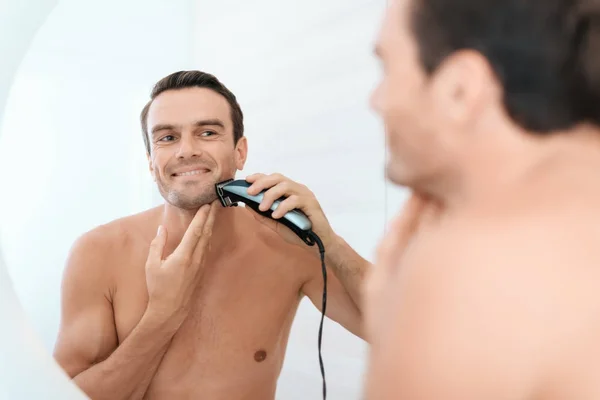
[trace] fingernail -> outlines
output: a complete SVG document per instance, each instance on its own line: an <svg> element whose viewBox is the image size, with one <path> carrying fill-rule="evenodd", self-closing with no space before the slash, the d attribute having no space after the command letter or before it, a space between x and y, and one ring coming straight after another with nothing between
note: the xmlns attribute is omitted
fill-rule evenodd
<svg viewBox="0 0 600 400"><path fill-rule="evenodd" d="M157 231L157 236L160 235L160 234L162 230L162 225L159 225Z"/></svg>

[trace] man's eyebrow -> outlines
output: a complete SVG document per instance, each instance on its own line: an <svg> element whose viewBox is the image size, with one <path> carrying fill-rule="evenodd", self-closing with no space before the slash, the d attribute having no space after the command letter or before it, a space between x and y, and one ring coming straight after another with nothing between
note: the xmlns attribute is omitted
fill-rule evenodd
<svg viewBox="0 0 600 400"><path fill-rule="evenodd" d="M162 131L167 130L174 130L176 127L174 125L168 124L158 124L154 126L153 126L151 131L152 135L154 135L159 132Z"/></svg>
<svg viewBox="0 0 600 400"><path fill-rule="evenodd" d="M222 128L226 128L223 122L219 119L214 118L216 119L211 119L199 120L194 123L194 126L198 127L209 126L218 126Z"/></svg>

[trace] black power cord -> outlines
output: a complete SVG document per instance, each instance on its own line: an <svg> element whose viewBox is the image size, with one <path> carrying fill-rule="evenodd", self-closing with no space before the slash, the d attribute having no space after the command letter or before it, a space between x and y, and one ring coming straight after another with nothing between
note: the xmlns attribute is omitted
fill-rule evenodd
<svg viewBox="0 0 600 400"><path fill-rule="evenodd" d="M323 360L321 350L322 345L323 327L326 310L327 300L327 271L325 263L325 249L323 244L321 240L312 230L309 234L310 239L314 240L317 245L319 249L321 261L323 277L323 287L322 308L321 306L322 312L318 335L318 350L319 360L323 383L323 399L326 400L326 385L325 372Z"/></svg>

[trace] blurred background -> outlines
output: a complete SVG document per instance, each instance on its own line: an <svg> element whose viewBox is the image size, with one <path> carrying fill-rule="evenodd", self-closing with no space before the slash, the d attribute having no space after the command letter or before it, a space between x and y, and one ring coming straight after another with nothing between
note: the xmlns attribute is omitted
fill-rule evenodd
<svg viewBox="0 0 600 400"><path fill-rule="evenodd" d="M211 0L106 0L102 2L66 0L60 1L36 35L15 76L0 129L0 169L2 173L0 204L0 244L16 294L48 352L52 352L60 318L60 285L66 256L76 237L100 224L163 203L148 170L138 117L154 83L167 74L181 69L199 69L214 74L235 93L245 114L246 133L249 143L249 159L241 177L254 172L279 172L307 185L317 196L335 230L363 256L371 261L386 224L405 200L406 192L384 182L385 148L383 129L378 117L369 109L368 98L380 76L379 65L371 53L386 0ZM294 400L320 397L321 385L317 354L318 312L307 299L302 303L291 334L285 365L279 382L278 399ZM323 350L330 399L360 399L366 344L331 321L325 322Z"/></svg>

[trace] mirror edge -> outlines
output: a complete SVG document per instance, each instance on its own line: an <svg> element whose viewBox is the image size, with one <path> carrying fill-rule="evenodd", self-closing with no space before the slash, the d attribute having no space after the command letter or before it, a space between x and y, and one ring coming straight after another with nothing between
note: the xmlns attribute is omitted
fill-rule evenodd
<svg viewBox="0 0 600 400"><path fill-rule="evenodd" d="M58 398L68 400L86 399L87 397L69 378L44 348L40 339L30 323L16 295L2 255L0 242L0 317L4 322L0 331L0 398L20 399L39 398ZM3 64L0 70L0 123L3 119L4 112L13 80L31 42L58 2L58 0L5 0L0 5L0 26L4 27L0 39L0 54L3 54ZM35 382L31 382L34 376Z"/></svg>

